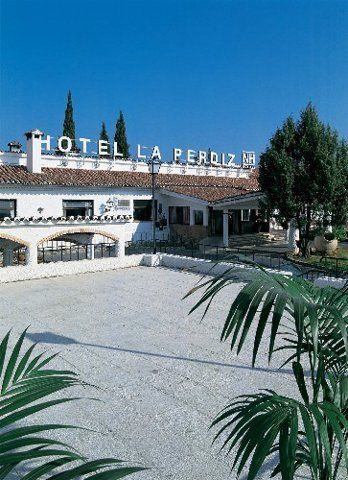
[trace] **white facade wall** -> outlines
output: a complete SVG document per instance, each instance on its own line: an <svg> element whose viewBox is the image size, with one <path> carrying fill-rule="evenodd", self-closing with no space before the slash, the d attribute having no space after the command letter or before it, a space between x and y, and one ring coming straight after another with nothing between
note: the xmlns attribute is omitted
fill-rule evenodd
<svg viewBox="0 0 348 480"><path fill-rule="evenodd" d="M119 214L133 215L133 199L151 199L151 194L148 190L120 188L86 187L81 188L77 187L44 186L40 187L20 186L1 186L0 195L1 199L17 199L17 216L22 217L41 216L48 217L52 216L57 217L63 215L63 200L92 200L94 203L94 215L104 215L106 202L111 197L115 197L119 199L130 199L131 201L129 210L120 209ZM38 208L45 208L41 214L38 212Z"/></svg>
<svg viewBox="0 0 348 480"><path fill-rule="evenodd" d="M22 186L1 186L0 193L0 199L7 199L16 200L17 206L16 217L56 217L63 216L63 200L85 200L94 202L94 215L104 215L106 202L109 198L130 199L130 205L129 209L121 209L116 211L117 214L124 215L133 215L133 202L135 199L148 200L152 199L150 190L148 189L97 187L74 187L44 186L40 187ZM134 234L137 237L141 235L145 238L152 236L152 223L131 221L126 224L125 231L126 236L125 240L129 242ZM42 214L37 210L43 208Z"/></svg>
<svg viewBox="0 0 348 480"><path fill-rule="evenodd" d="M63 216L63 200L79 200L94 201L94 215L104 215L106 202L109 198L130 199L130 209L121 209L116 211L117 214L126 215L133 215L133 201L137 199L142 200L151 200L151 189L115 187L89 187L31 186L18 185L10 186L5 185L0 187L0 199L16 200L16 217L56 217ZM169 206L190 206L190 224L194 225L194 210L203 211L203 225L208 226L208 211L207 202L174 194L165 194L160 191L156 191L156 197L158 204L162 204L162 208L168 223L164 230L156 230L156 239L166 239L169 233ZM138 240L150 240L152 236L152 221L137 221L133 220L125 224L125 241ZM43 211L39 212L42 207Z"/></svg>

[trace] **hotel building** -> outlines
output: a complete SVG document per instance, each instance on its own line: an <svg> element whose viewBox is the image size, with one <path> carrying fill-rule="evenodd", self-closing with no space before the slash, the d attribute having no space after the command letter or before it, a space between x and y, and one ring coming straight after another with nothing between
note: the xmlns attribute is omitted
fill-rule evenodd
<svg viewBox="0 0 348 480"><path fill-rule="evenodd" d="M54 259L46 253L56 245L64 245L65 251L60 260L93 259L106 256L124 256L126 242L152 239L151 203L152 199L151 178L148 163L142 161L82 156L78 154L61 155L45 153L41 150L42 132L33 130L25 134L27 139L26 152L21 152L21 145L16 142L9 143L7 151L0 151L0 250L2 254L2 266L44 263ZM221 240L226 247L231 235L255 232L261 228L267 232L268 224L261 224L257 212L261 195L253 166L205 166L163 162L156 178L156 239L166 239L170 236L181 236L201 239L211 236L221 236Z"/></svg>

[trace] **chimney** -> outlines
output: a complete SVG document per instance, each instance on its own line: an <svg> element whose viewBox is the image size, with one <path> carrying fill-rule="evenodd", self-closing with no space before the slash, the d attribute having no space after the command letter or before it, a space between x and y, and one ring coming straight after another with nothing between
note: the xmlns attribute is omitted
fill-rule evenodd
<svg viewBox="0 0 348 480"><path fill-rule="evenodd" d="M29 172L34 173L41 173L41 138L43 134L40 130L35 129L25 133L27 140L27 168Z"/></svg>

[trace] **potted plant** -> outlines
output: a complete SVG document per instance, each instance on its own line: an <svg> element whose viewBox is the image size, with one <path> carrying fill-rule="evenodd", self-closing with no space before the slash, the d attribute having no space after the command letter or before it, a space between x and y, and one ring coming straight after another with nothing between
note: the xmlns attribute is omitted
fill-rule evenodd
<svg viewBox="0 0 348 480"><path fill-rule="evenodd" d="M326 232L315 236L314 241L314 246L316 250L324 255L329 255L329 256L334 254L338 247L338 241L335 237L334 233L330 232Z"/></svg>

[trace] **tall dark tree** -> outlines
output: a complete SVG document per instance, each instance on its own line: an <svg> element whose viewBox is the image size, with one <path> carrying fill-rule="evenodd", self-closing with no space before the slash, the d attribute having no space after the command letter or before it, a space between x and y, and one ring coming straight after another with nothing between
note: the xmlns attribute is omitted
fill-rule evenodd
<svg viewBox="0 0 348 480"><path fill-rule="evenodd" d="M99 138L101 140L108 142L107 151L110 156L110 143L108 134L106 128L105 122L103 120L102 125L102 126Z"/></svg>
<svg viewBox="0 0 348 480"><path fill-rule="evenodd" d="M348 141L341 141L338 150L337 158L338 168L341 173L336 179L336 188L334 194L334 198L332 210L332 221L334 225L347 225L348 221Z"/></svg>
<svg viewBox="0 0 348 480"><path fill-rule="evenodd" d="M127 141L126 128L126 126L124 118L122 111L120 111L119 117L116 124L116 130L114 138L114 141L117 142L118 151L123 154L123 158L125 158L126 159L130 157L129 149L129 145Z"/></svg>
<svg viewBox="0 0 348 480"><path fill-rule="evenodd" d="M295 218L300 234L300 248L303 256L307 255L311 227L313 223L324 225L342 222L344 215L344 207L348 201L347 197L348 193L342 178L347 168L347 156L344 144L340 144L337 133L320 121L314 107L310 103L302 113L297 123L290 116L273 136L267 149L260 157L259 177L261 189L266 195L266 207L282 224ZM337 200L343 196L344 200Z"/></svg>
<svg viewBox="0 0 348 480"><path fill-rule="evenodd" d="M73 117L73 112L72 97L71 92L69 89L67 100L67 104L65 112L65 114L63 126L63 136L65 136L69 137L72 141L72 150L76 152L75 129L75 123ZM67 147L66 142L62 141L62 145L65 149Z"/></svg>

